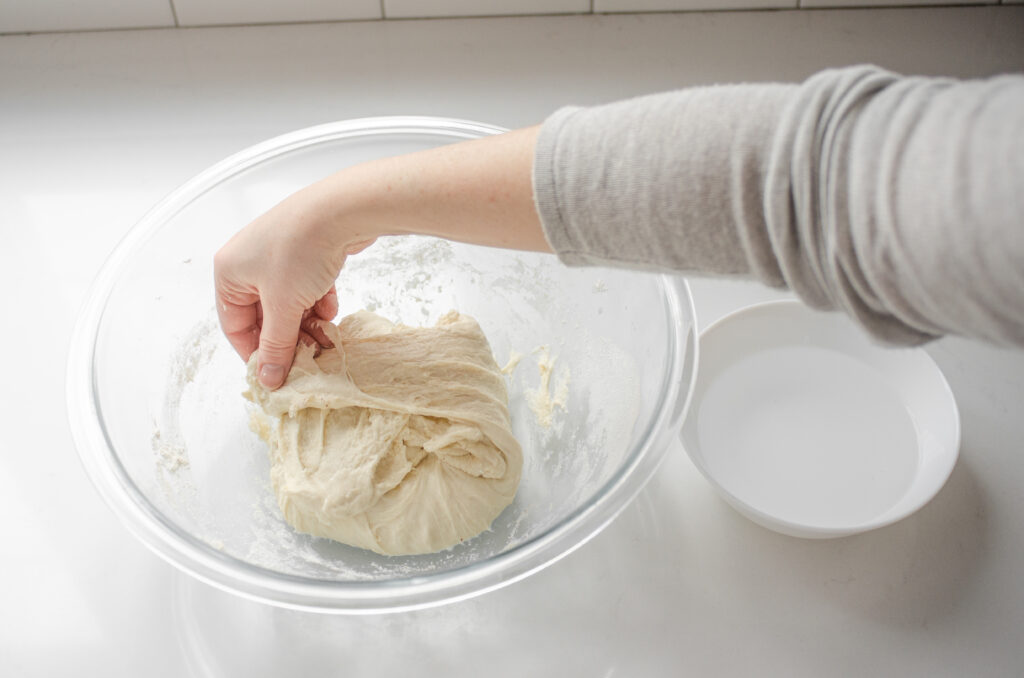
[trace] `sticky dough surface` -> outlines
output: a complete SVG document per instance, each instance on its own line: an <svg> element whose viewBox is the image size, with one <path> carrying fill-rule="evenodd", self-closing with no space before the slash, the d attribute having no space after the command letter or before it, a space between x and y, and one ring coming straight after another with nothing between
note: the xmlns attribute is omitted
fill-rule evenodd
<svg viewBox="0 0 1024 678"><path fill-rule="evenodd" d="M300 346L287 382L271 393L257 383L255 354L248 364L249 397L260 407L254 414L254 429L270 446L272 484L285 519L298 530L389 555L428 553L444 549L483 532L513 499L521 476L522 453L510 429L507 388L483 332L473 318L451 311L432 328L414 328L394 324L370 312L361 311L344 318L337 326L324 322L321 326L335 345L315 358L313 348Z"/></svg>

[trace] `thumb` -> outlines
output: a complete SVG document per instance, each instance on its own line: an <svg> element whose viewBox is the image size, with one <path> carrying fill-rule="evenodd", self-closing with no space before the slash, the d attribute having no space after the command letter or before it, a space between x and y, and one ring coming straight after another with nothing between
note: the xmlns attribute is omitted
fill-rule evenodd
<svg viewBox="0 0 1024 678"><path fill-rule="evenodd" d="M302 308L289 305L264 304L263 308L264 316L260 334L257 365L259 381L266 388L273 390L281 386L287 376L294 358L302 314Z"/></svg>

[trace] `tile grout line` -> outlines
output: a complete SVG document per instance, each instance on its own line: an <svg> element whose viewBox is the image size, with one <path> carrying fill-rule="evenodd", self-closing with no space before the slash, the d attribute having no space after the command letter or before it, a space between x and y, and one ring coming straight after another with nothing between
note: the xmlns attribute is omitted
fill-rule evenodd
<svg viewBox="0 0 1024 678"><path fill-rule="evenodd" d="M385 0L379 0L379 3L381 15L381 19L383 20L387 19L387 17L385 5Z"/></svg>

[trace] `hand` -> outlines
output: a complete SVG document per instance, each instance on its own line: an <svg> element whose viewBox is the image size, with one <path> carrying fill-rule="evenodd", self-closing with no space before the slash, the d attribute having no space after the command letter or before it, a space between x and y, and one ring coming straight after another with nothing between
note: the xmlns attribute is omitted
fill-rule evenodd
<svg viewBox="0 0 1024 678"><path fill-rule="evenodd" d="M257 375L267 389L276 389L284 382L292 363L297 342L330 347L332 342L310 321L316 318L332 321L339 309L334 283L348 254L356 253L373 243L374 238L338 243L340 229L333 226L325 212L317 209L316 189L310 188L293 195L237 233L215 256L214 263L217 311L223 331L243 360L248 360L254 351L258 351Z"/></svg>
<svg viewBox="0 0 1024 678"><path fill-rule="evenodd" d="M551 252L534 206L531 183L532 158L538 127L370 162L347 168L294 194L236 234L214 258L217 309L223 331L243 360L258 350L257 375L264 386L272 390L283 384L292 362L297 341L330 346L330 340L316 328L315 318L330 320L339 312L334 284L348 255L358 253L383 235L423 234L489 246Z"/></svg>

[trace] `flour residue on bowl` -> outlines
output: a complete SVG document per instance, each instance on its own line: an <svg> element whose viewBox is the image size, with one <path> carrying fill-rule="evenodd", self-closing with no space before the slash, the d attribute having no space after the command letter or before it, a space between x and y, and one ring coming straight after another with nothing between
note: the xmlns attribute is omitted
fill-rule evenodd
<svg viewBox="0 0 1024 678"><path fill-rule="evenodd" d="M204 429L217 422L215 403L220 396L210 393L209 368L217 357L221 336L215 310L211 305L205 312L202 319L186 331L169 358L165 389L158 415L154 417L150 441L154 460L155 480L163 502L176 513L180 521L191 526L196 536L219 549L224 549L223 541L217 536L216 519L207 508L202 495L204 488L201 476L205 471L202 464L198 469L194 468L192 447L199 443L203 429L197 430L196 422L202 423Z"/></svg>
<svg viewBox="0 0 1024 678"><path fill-rule="evenodd" d="M503 375L511 375L518 366L524 356L524 354L514 349L510 349L509 357L505 365L500 370Z"/></svg>
<svg viewBox="0 0 1024 678"><path fill-rule="evenodd" d="M215 349L219 328L212 309L207 314L207 318L193 326L186 334L171 359L167 388L163 403L163 428L155 421L151 441L158 466L163 472L172 474L189 466L189 455L178 423L173 415L181 402L185 389L194 382L199 371L211 361Z"/></svg>
<svg viewBox="0 0 1024 678"><path fill-rule="evenodd" d="M152 442L153 449L157 456L159 467L168 473L176 473L179 469L189 466L189 461L187 452L183 445L177 445L168 443L163 441L163 434L159 429L154 427Z"/></svg>
<svg viewBox="0 0 1024 678"><path fill-rule="evenodd" d="M551 379L554 372L556 357L552 356L547 346L542 346L535 350L541 355L538 361L538 369L540 381L536 388L528 389L526 393L527 402L539 425L545 428L551 427L556 408L566 411L567 407L569 380L569 373L568 368L563 366L560 370L556 385L552 388Z"/></svg>

